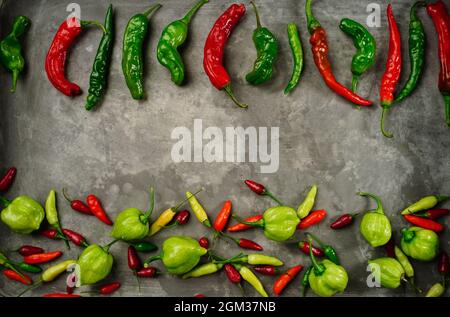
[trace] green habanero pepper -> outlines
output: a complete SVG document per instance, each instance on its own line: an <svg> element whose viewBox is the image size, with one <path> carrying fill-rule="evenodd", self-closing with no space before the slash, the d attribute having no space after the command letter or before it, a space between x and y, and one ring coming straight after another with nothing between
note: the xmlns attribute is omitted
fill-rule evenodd
<svg viewBox="0 0 450 317"><path fill-rule="evenodd" d="M358 52L353 56L351 69L353 74L352 85L352 89L356 94L359 78L364 73L375 64L376 44L374 37L370 33L364 26L357 22L347 18L341 20L339 27L342 31L352 38L354 45Z"/></svg>
<svg viewBox="0 0 450 317"><path fill-rule="evenodd" d="M293 22L289 22L287 26L287 30L289 42L291 48L294 64L293 71L289 82L284 91L285 95L286 94L290 93L298 84L300 80L303 67L303 50L301 41L297 25Z"/></svg>
<svg viewBox="0 0 450 317"><path fill-rule="evenodd" d="M77 263L80 268L80 281L81 285L89 285L94 284L106 278L111 272L114 261L114 259L112 255L109 251L110 246L118 240L116 240L104 247L95 244L91 245L84 250L78 258Z"/></svg>
<svg viewBox="0 0 450 317"><path fill-rule="evenodd" d="M258 278L250 269L245 266L237 264L233 264L233 265L238 271L244 280L248 282L261 296L265 297L269 297L269 296L264 288L263 284L261 282Z"/></svg>
<svg viewBox="0 0 450 317"><path fill-rule="evenodd" d="M390 240L392 233L391 225L389 219L385 214L383 208L381 200L378 196L368 193L361 193L361 192L357 194L361 196L369 197L375 200L377 204L377 209L368 211L364 216L360 224L360 231L363 236L366 240L372 247L376 247L384 245Z"/></svg>
<svg viewBox="0 0 450 317"><path fill-rule="evenodd" d="M182 85L185 78L185 68L182 57L177 49L185 43L188 35L189 25L192 18L199 9L205 4L209 2L209 0L200 0L194 7L190 9L186 15L182 19L174 21L165 27L158 42L157 53L157 58L160 64L167 68L171 74L171 80L177 85Z"/></svg>
<svg viewBox="0 0 450 317"><path fill-rule="evenodd" d="M425 7L426 3L423 1L416 1L412 7L410 12L409 35L409 47L410 69L409 77L404 86L399 93L394 102L400 102L410 95L416 87L423 72L425 57L425 46L426 38L423 25L417 14L417 9L421 7Z"/></svg>
<svg viewBox="0 0 450 317"><path fill-rule="evenodd" d="M12 74L12 85L11 92L13 93L16 91L17 81L20 74L23 70L25 66L25 61L22 55L22 47L20 42L20 38L27 32L30 27L31 23L30 19L24 16L17 16L14 20L12 30L0 43L0 61L6 69L8 69Z"/></svg>
<svg viewBox="0 0 450 317"><path fill-rule="evenodd" d="M67 238L63 232L59 221L58 212L56 205L56 194L55 190L51 190L48 195L45 204L45 212L47 221L49 224L51 226L57 230L59 234L64 240L68 249L70 249L70 246Z"/></svg>
<svg viewBox="0 0 450 317"><path fill-rule="evenodd" d="M442 202L446 201L450 199L450 196L435 195L431 195L422 198L418 201L406 208L401 212L402 215L411 214L421 211L430 209L434 207L438 204Z"/></svg>
<svg viewBox="0 0 450 317"><path fill-rule="evenodd" d="M201 257L207 253L207 250L199 245L198 241L190 237L180 236L174 236L167 239L163 242L162 251L160 255L149 258L144 264L144 267L148 267L151 262L158 260L162 260L163 264L169 273L176 275L182 275L187 273L193 269L199 262Z"/></svg>
<svg viewBox="0 0 450 317"><path fill-rule="evenodd" d="M19 196L12 201L12 202L0 196L0 202L6 207L1 212L1 219L12 231L22 234L29 234L34 231L39 229L41 224L45 217L45 212L42 206L38 202L27 196Z"/></svg>
<svg viewBox="0 0 450 317"><path fill-rule="evenodd" d="M327 245L322 242L314 235L310 233L307 233L308 240L310 238L311 238L317 242L320 246L320 247L323 251L326 258L332 262L338 265L340 265L340 261L336 251L335 250L332 246L328 245Z"/></svg>
<svg viewBox="0 0 450 317"><path fill-rule="evenodd" d="M149 232L149 219L154 209L154 189L153 187L149 189L150 197L150 205L149 210L145 213L136 208L130 208L126 209L119 213L114 222L114 225L111 232L111 236L115 239L119 239L123 241L132 241L141 240L147 236Z"/></svg>
<svg viewBox="0 0 450 317"><path fill-rule="evenodd" d="M400 262L393 258L387 257L383 257L385 258L380 258L368 261L371 271L375 274L380 273L380 282L382 287L394 289L399 287L404 279L405 272L403 267Z"/></svg>
<svg viewBox="0 0 450 317"><path fill-rule="evenodd" d="M275 241L285 241L293 236L300 221L295 210L293 208L286 206L279 206L270 208L264 212L262 221L252 223L264 228L264 235L269 239Z"/></svg>
<svg viewBox="0 0 450 317"><path fill-rule="evenodd" d="M445 290L444 286L440 283L435 283L428 291L425 297L439 297L443 295L445 291Z"/></svg>
<svg viewBox="0 0 450 317"><path fill-rule="evenodd" d="M85 109L89 111L93 109L100 101L105 93L107 86L107 78L111 62L112 53L114 42L114 18L113 7L111 4L107 11L104 24L105 31L103 34L101 41L100 41L94 61L90 78L90 83L86 102Z"/></svg>
<svg viewBox="0 0 450 317"><path fill-rule="evenodd" d="M317 196L318 188L316 185L312 185L306 197L302 203L301 203L297 209L297 214L300 219L302 219L308 216L314 206L316 197Z"/></svg>
<svg viewBox="0 0 450 317"><path fill-rule="evenodd" d="M217 263L207 263L199 266L195 268L191 271L187 273L182 276L183 279L194 278L201 277L207 275L213 274L219 271L223 266L223 264Z"/></svg>
<svg viewBox="0 0 450 317"><path fill-rule="evenodd" d="M434 259L438 253L439 249L439 239L436 233L430 230L425 229L417 227L411 227L408 229L405 228L401 230L402 237L401 242L401 248L405 254L409 256L414 259L422 261L430 261Z"/></svg>
<svg viewBox="0 0 450 317"><path fill-rule="evenodd" d="M255 11L257 26L253 34L253 41L257 51L257 58L254 63L253 70L246 75L247 82L253 85L258 85L266 82L271 79L274 67L274 63L278 55L279 45L277 40L270 30L265 27L262 27L260 20L258 9L253 1L250 1Z"/></svg>
<svg viewBox="0 0 450 317"><path fill-rule="evenodd" d="M312 242L310 237L309 239L310 256L313 268L309 276L309 284L314 293L320 296L325 297L329 297L339 292L343 292L346 288L348 283L348 276L346 270L342 266L335 264L329 260L326 259L318 263L312 251Z"/></svg>
<svg viewBox="0 0 450 317"><path fill-rule="evenodd" d="M161 7L161 4L156 4L142 14L135 14L129 21L124 32L123 45L122 67L126 83L134 100L141 100L145 98L144 85L144 73L143 50L143 44L148 31L149 17L150 15Z"/></svg>

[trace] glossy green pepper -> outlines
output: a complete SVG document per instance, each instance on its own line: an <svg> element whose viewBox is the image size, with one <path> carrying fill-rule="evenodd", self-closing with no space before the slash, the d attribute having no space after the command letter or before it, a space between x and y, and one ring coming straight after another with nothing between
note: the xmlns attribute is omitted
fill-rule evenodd
<svg viewBox="0 0 450 317"><path fill-rule="evenodd" d="M246 75L247 82L253 85L258 85L266 82L271 79L274 67L274 63L278 55L279 47L278 41L271 31L267 28L262 26L257 8L253 1L250 1L254 9L257 22L257 27L253 34L253 41L257 51L257 58L254 63L253 70Z"/></svg>
<svg viewBox="0 0 450 317"><path fill-rule="evenodd" d="M25 61L22 55L22 47L20 42L20 38L27 32L30 27L31 23L30 19L24 16L17 16L14 20L12 30L0 43L0 61L6 69L8 69L12 74L12 86L11 91L13 94L16 90L17 82L19 75L23 70L25 66Z"/></svg>
<svg viewBox="0 0 450 317"><path fill-rule="evenodd" d="M147 268L151 262L158 260L162 260L163 263L168 272L175 275L182 275L192 270L199 262L201 257L207 253L207 250L199 245L198 241L192 238L183 236L174 236L165 240L162 247L162 251L160 255L149 258L143 265Z"/></svg>
<svg viewBox="0 0 450 317"><path fill-rule="evenodd" d="M42 222L45 217L45 212L42 206L38 202L27 196L19 196L12 201L12 202L0 196L0 202L6 207L1 212L1 219L12 231L22 234L29 234L34 231L39 229Z"/></svg>
<svg viewBox="0 0 450 317"><path fill-rule="evenodd" d="M160 63L170 71L172 81L179 86L183 84L185 77L185 67L181 56L178 50L178 48L184 44L187 38L189 25L190 22L195 13L205 4L209 2L209 0L200 0L182 19L174 21L165 27L158 42L157 53L157 58Z"/></svg>
<svg viewBox="0 0 450 317"><path fill-rule="evenodd" d="M436 233L430 230L425 229L417 227L412 227L408 229L402 229L401 249L402 249L404 253L414 259L422 261L430 261L434 259L438 253L439 247L439 239Z"/></svg>
<svg viewBox="0 0 450 317"><path fill-rule="evenodd" d="M125 241L135 241L144 239L148 235L149 231L149 219L154 209L154 189L150 187L150 206L148 211L144 213L138 209L134 208L130 208L126 209L119 213L114 222L113 228L111 232L111 236L116 239L119 239Z"/></svg>
<svg viewBox="0 0 450 317"><path fill-rule="evenodd" d="M95 244L89 246L82 252L77 261L80 268L80 283L83 285L87 285L94 284L106 278L110 274L113 265L114 259L111 253L109 253L109 248L111 244L104 247Z"/></svg>
<svg viewBox="0 0 450 317"><path fill-rule="evenodd" d="M395 289L399 287L401 283L404 279L405 271L400 262L393 258L387 257L380 258L373 260L369 260L368 262L370 266L373 273L379 272L378 271L376 266L378 266L380 275L380 282L382 287Z"/></svg>
<svg viewBox="0 0 450 317"><path fill-rule="evenodd" d="M385 214L383 208L381 200L379 197L369 193L358 193L358 195L363 196L369 197L375 200L377 204L377 208L374 210L368 211L364 216L360 224L360 231L363 236L366 240L372 247L376 247L384 245L390 240L392 233L391 225L389 220Z"/></svg>

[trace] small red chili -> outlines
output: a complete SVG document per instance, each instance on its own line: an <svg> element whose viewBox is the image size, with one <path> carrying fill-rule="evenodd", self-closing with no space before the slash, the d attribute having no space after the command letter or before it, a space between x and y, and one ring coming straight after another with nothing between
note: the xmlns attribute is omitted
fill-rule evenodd
<svg viewBox="0 0 450 317"><path fill-rule="evenodd" d="M442 250L439 255L438 258L438 272L445 277L446 276L449 274L449 258L447 253L443 250Z"/></svg>
<svg viewBox="0 0 450 317"><path fill-rule="evenodd" d="M395 251L395 240L394 236L391 236L390 240L386 243L385 248L386 253L388 257L395 258L396 258Z"/></svg>
<svg viewBox="0 0 450 317"><path fill-rule="evenodd" d="M5 269L4 271L3 269L3 275L9 279L12 280L19 282L25 285L32 285L33 283L33 281L27 275L23 274L22 273L23 276L14 271L9 269Z"/></svg>
<svg viewBox="0 0 450 317"><path fill-rule="evenodd" d="M0 182L0 191L2 192L6 192L11 186L15 178L17 171L18 170L14 167L10 167L12 168L9 168L1 179Z"/></svg>
<svg viewBox="0 0 450 317"><path fill-rule="evenodd" d="M128 259L128 266L131 270L135 272L141 269L142 267L142 263L137 253L136 249L132 246L130 245L128 248L128 255L127 253Z"/></svg>
<svg viewBox="0 0 450 317"><path fill-rule="evenodd" d="M209 247L209 242L208 238L204 237L201 237L198 242L199 242L200 246L206 249L210 248Z"/></svg>
<svg viewBox="0 0 450 317"><path fill-rule="evenodd" d="M298 245L300 251L309 256L310 251L309 253L310 248L309 247L309 243L305 241L301 241ZM312 251L314 256L318 257L322 257L324 256L324 252L320 248L313 246L312 247Z"/></svg>
<svg viewBox="0 0 450 317"><path fill-rule="evenodd" d="M112 282L114 283L109 283L99 287L99 293L103 295L107 295L111 294L116 291L121 287L121 284L118 282Z"/></svg>
<svg viewBox="0 0 450 317"><path fill-rule="evenodd" d="M227 231L230 232L235 232L244 231L255 228L254 226L249 225L245 224L239 223L228 228ZM263 217L262 215L255 215L257 216L253 216L244 220L246 222L257 222L264 218Z"/></svg>
<svg viewBox="0 0 450 317"><path fill-rule="evenodd" d="M229 264L225 264L224 266L224 270L230 282L237 284L241 282L241 278L242 279L240 274L233 265Z"/></svg>
<svg viewBox="0 0 450 317"><path fill-rule="evenodd" d="M232 209L232 203L230 200L226 200L224 204L215 221L213 225L214 229L219 232L223 231L228 222L231 215Z"/></svg>
<svg viewBox="0 0 450 317"><path fill-rule="evenodd" d="M419 227L437 232L440 232L444 230L444 226L441 224L433 220L420 217L413 215L404 215L405 220L414 225Z"/></svg>
<svg viewBox="0 0 450 317"><path fill-rule="evenodd" d="M46 230L41 230L39 233L40 235L50 239L55 240L59 238L58 236L59 234L57 230L55 229L44 229Z"/></svg>
<svg viewBox="0 0 450 317"><path fill-rule="evenodd" d="M348 226L353 223L354 218L358 215L356 214L344 214L335 220L330 226L331 229L335 230L343 228Z"/></svg>
<svg viewBox="0 0 450 317"><path fill-rule="evenodd" d="M254 192L259 195L264 195L269 197L274 200L274 201L280 205L283 205L283 203L269 191L267 190L265 186L254 181L250 180L245 180L245 184L249 187L248 188Z"/></svg>
<svg viewBox="0 0 450 317"><path fill-rule="evenodd" d="M279 269L274 266L270 265L259 265L254 267L254 270L259 273L265 275L270 276L274 276L280 273Z"/></svg>
<svg viewBox="0 0 450 317"><path fill-rule="evenodd" d="M322 221L326 217L327 213L325 210L318 210L313 212L303 219L301 221L297 227L297 229L302 230L303 230L312 226Z"/></svg>
<svg viewBox="0 0 450 317"><path fill-rule="evenodd" d="M59 251L54 251L56 252L51 252L26 256L24 258L24 262L28 264L38 264L47 263L52 261L60 257L63 253Z"/></svg>
<svg viewBox="0 0 450 317"><path fill-rule="evenodd" d="M96 217L101 221L105 223L106 224L111 226L113 223L109 218L102 206L101 202L97 196L91 194L87 197L86 201L92 213Z"/></svg>
<svg viewBox="0 0 450 317"><path fill-rule="evenodd" d="M157 269L154 267L146 267L148 268L143 268L136 272L137 277L144 278L151 278L155 277L157 273Z"/></svg>
<svg viewBox="0 0 450 317"><path fill-rule="evenodd" d="M54 293L50 294L46 294L41 297L48 298L80 298L83 296L76 294L58 293Z"/></svg>
<svg viewBox="0 0 450 317"><path fill-rule="evenodd" d="M62 230L66 237L70 239L75 245L79 246L88 247L89 245L84 237L80 234L69 229L67 229L63 228Z"/></svg>
<svg viewBox="0 0 450 317"><path fill-rule="evenodd" d="M187 210L182 210L176 214L174 218L175 222L179 225L184 225L189 221L190 217L190 212Z"/></svg>
<svg viewBox="0 0 450 317"><path fill-rule="evenodd" d="M83 214L89 215L93 215L92 211L89 208L83 201L79 200L74 200L69 197L67 193L65 188L62 189L64 190L62 190L64 198L70 203L71 208L75 211L79 212Z"/></svg>
<svg viewBox="0 0 450 317"><path fill-rule="evenodd" d="M29 245L22 245L17 251L20 255L25 256L33 255L37 254L41 254L45 252L45 250L39 247L37 247Z"/></svg>
<svg viewBox="0 0 450 317"><path fill-rule="evenodd" d="M299 273L302 270L303 266L299 265L298 265L289 269L278 278L275 283L273 287L273 291L277 296L281 294L282 292L286 287Z"/></svg>
<svg viewBox="0 0 450 317"><path fill-rule="evenodd" d="M206 296L203 294L195 294L194 297L197 298L203 298Z"/></svg>
<svg viewBox="0 0 450 317"><path fill-rule="evenodd" d="M437 219L443 216L445 216L449 214L449 210L447 209L431 209L422 214L416 214L416 215L431 219Z"/></svg>
<svg viewBox="0 0 450 317"><path fill-rule="evenodd" d="M238 240L238 244L241 248L246 249L254 250L258 251L262 251L263 249L264 248L255 242L247 239L241 238Z"/></svg>

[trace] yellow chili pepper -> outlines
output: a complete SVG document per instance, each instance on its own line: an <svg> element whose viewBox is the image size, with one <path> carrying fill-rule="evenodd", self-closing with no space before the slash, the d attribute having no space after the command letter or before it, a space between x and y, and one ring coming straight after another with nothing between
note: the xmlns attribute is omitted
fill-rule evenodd
<svg viewBox="0 0 450 317"><path fill-rule="evenodd" d="M151 226L149 232L149 236L153 236L161 230L167 225L171 222L176 213L172 208L169 208L161 213L161 214L157 219Z"/></svg>
<svg viewBox="0 0 450 317"><path fill-rule="evenodd" d="M430 288L426 295L426 297L438 297L442 296L445 290L445 289L441 283L436 283Z"/></svg>
<svg viewBox="0 0 450 317"><path fill-rule="evenodd" d="M256 275L248 268L245 266L234 264L235 267L239 272L244 280L248 282L261 296L265 297L269 297L269 296L265 290L263 285Z"/></svg>
<svg viewBox="0 0 450 317"><path fill-rule="evenodd" d="M318 189L316 185L313 185L309 191L305 199L299 206L297 210L297 214L300 219L302 219L308 216L314 206L315 200L317 193Z"/></svg>
<svg viewBox="0 0 450 317"><path fill-rule="evenodd" d="M52 281L64 272L66 271L69 266L74 264L77 262L73 260L68 260L63 262L62 262L51 267L47 269L43 272L42 277L41 277L43 282L48 282Z"/></svg>
<svg viewBox="0 0 450 317"><path fill-rule="evenodd" d="M394 252L395 250L395 255L400 264L402 265L406 275L409 278L414 278L414 270L408 258L403 252L401 249L396 246L395 247Z"/></svg>
<svg viewBox="0 0 450 317"><path fill-rule="evenodd" d="M187 193L186 191L186 196L190 204L192 210L195 215L200 222L204 225L209 228L211 227L211 223L206 212L202 206L194 195L188 191Z"/></svg>

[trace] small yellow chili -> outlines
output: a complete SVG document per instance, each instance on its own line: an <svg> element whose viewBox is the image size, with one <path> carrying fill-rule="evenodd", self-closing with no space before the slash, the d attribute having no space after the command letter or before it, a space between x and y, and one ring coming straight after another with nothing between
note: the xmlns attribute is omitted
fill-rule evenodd
<svg viewBox="0 0 450 317"><path fill-rule="evenodd" d="M211 224L207 214L205 210L194 195L190 192L188 192L190 191L186 192L186 197L188 200L190 204L192 210L199 221L204 225L209 228L211 227Z"/></svg>
<svg viewBox="0 0 450 317"><path fill-rule="evenodd" d="M153 236L161 230L167 225L171 222L176 213L173 209L174 208L169 208L161 213L161 214L157 219L151 226L149 232L149 236Z"/></svg>
<svg viewBox="0 0 450 317"><path fill-rule="evenodd" d="M63 262L62 262L53 266L49 268L44 271L41 278L43 282L50 282L52 281L64 272L66 271L69 266L74 264L77 262L74 260L68 260Z"/></svg>
<svg viewBox="0 0 450 317"><path fill-rule="evenodd" d="M235 266L236 268L239 272L244 280L248 282L261 296L265 297L269 297L269 296L265 290L263 285L256 275L248 268L246 266L236 265Z"/></svg>
<svg viewBox="0 0 450 317"><path fill-rule="evenodd" d="M309 191L305 199L299 206L297 210L297 214L300 219L302 219L308 216L314 206L315 200L317 193L318 189L316 185L313 185Z"/></svg>

